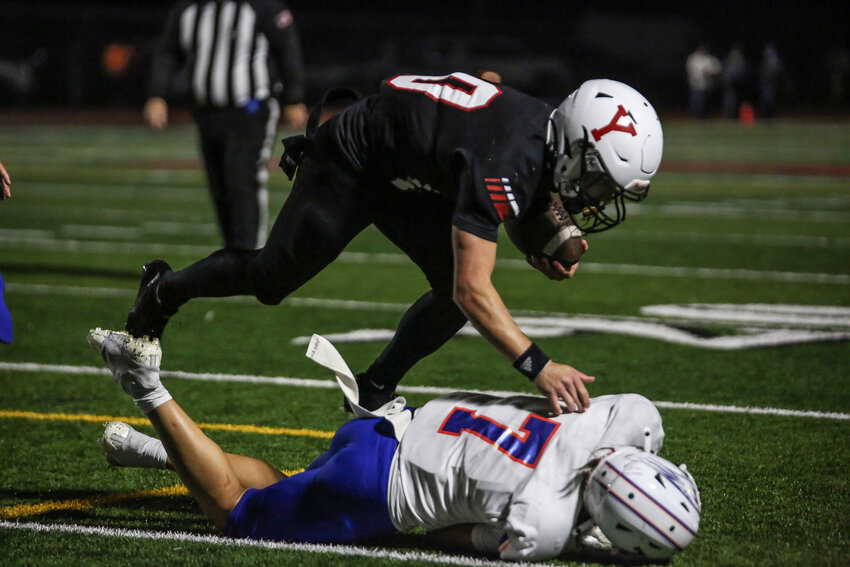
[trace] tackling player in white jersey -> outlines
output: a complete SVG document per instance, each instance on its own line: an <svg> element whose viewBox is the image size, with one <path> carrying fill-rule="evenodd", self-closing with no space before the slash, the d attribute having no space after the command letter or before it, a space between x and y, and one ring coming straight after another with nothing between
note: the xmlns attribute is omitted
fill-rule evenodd
<svg viewBox="0 0 850 567"><path fill-rule="evenodd" d="M477 551L516 561L539 561L591 548L650 558L666 558L687 546L698 531L701 505L697 488L688 471L656 456L664 437L660 414L646 398L635 394L601 396L583 413L552 415L547 399L522 396L507 398L460 392L434 400L415 410L405 407L401 397L372 413L359 407L355 380L339 354L323 338L315 336L307 355L334 370L357 415L337 431L329 449L303 472L289 477L263 461L225 453L181 410L158 379L162 352L157 339L137 339L126 333L96 329L89 334L89 342L103 357L118 382L148 417L159 435L159 441L118 422L109 423L100 443L112 464L175 469L207 516L229 537L349 544L416 528L432 531L453 527L451 536Z"/></svg>
<svg viewBox="0 0 850 567"><path fill-rule="evenodd" d="M535 397L502 398L461 392L431 401L418 410L399 447L395 466L390 470L389 509L394 522L403 532L419 526L429 530L460 524L474 524L473 541L480 550L497 549L504 560L539 560L554 557L574 542L573 534L582 506L580 497L588 463L610 452L613 447L647 447L653 454L660 448L664 434L659 413L645 397L630 394L596 397L587 412L548 417L548 401Z"/></svg>

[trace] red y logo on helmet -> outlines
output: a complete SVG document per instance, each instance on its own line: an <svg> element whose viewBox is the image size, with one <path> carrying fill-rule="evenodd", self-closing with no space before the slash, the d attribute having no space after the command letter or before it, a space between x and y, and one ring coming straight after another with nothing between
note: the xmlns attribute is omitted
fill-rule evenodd
<svg viewBox="0 0 850 567"><path fill-rule="evenodd" d="M636 130L633 122L630 122L627 126L619 125L619 119L630 115L622 105L618 105L617 112L609 124L608 124L602 128L592 130L591 133L593 136L594 140L598 142L602 137L610 132L615 131L624 132L636 137Z"/></svg>

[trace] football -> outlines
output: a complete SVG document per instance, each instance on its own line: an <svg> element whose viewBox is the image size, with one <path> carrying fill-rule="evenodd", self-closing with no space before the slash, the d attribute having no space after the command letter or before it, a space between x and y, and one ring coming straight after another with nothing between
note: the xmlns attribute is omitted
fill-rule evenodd
<svg viewBox="0 0 850 567"><path fill-rule="evenodd" d="M566 210L558 197L553 195L545 209L538 213L528 213L521 219L511 219L504 222L507 234L516 247L527 256L545 257L559 262L566 268L578 262L584 252L582 233Z"/></svg>

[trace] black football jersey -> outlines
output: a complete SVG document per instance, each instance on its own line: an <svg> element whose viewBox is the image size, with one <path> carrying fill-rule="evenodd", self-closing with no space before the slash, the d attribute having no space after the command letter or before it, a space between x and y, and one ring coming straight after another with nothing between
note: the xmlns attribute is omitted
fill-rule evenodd
<svg viewBox="0 0 850 567"><path fill-rule="evenodd" d="M370 181L386 185L386 190L433 192L456 203L452 222L454 226L491 241L496 241L500 222L519 216L551 190L551 181L541 179L544 167L546 125L552 108L541 101L503 85L491 83L461 72L441 77L403 75L384 81L379 94L364 99L338 116L334 126L334 137L346 159Z"/></svg>

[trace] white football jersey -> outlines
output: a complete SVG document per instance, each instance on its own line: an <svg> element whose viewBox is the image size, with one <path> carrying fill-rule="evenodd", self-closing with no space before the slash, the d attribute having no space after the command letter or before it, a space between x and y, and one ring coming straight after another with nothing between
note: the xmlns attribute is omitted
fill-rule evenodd
<svg viewBox="0 0 850 567"><path fill-rule="evenodd" d="M548 399L537 397L500 398L487 395L461 392L434 400L417 410L401 441L390 471L388 495L390 515L396 527L403 531L418 527L432 530L458 524L478 524L497 535L493 540L503 560L540 560L556 557L568 544L581 507L582 481L587 471L582 471L597 449L621 446L634 446L658 452L664 437L660 416L652 403L637 394L612 395L593 398L587 412L550 417Z"/></svg>

